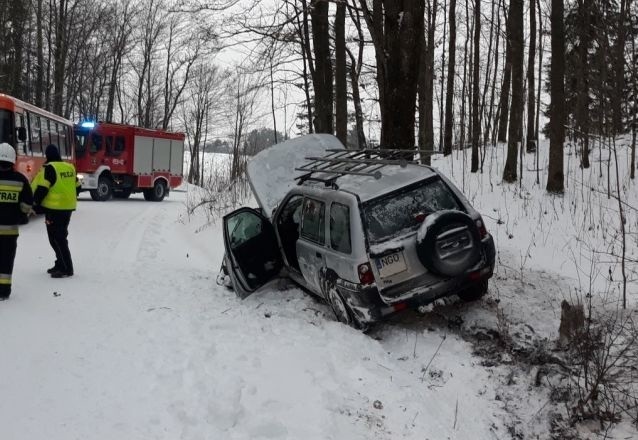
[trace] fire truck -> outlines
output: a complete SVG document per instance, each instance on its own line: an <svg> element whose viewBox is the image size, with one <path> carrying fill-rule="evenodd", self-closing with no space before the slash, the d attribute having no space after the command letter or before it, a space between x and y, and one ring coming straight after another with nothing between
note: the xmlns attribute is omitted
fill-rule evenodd
<svg viewBox="0 0 638 440"><path fill-rule="evenodd" d="M159 130L147 129L129 125L100 122L83 122L74 126L76 142L75 152L76 168L82 191L89 191L92 199L96 201L105 201L113 198L127 199L132 193L142 192L147 201L162 201L169 191L182 183L183 176L184 134Z"/></svg>

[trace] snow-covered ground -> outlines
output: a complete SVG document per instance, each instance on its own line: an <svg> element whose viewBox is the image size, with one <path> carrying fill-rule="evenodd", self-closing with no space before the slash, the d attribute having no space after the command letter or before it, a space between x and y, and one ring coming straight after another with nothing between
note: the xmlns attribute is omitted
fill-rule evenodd
<svg viewBox="0 0 638 440"><path fill-rule="evenodd" d="M525 360L538 342L555 340L560 318L560 301L585 282L572 260L581 250L568 237L576 229L571 201L579 192L570 188L565 198L551 199L533 185L533 173L527 170L522 192L499 183L497 154L490 175L487 158L485 175L460 175L458 162L448 172L480 210L497 241L499 253L497 272L485 299L472 305L449 301L419 313L404 312L365 335L334 321L327 307L288 283L253 295L242 301L214 281L224 252L219 221L211 225L202 211L188 216L186 206L199 196L196 188L188 187L160 203L145 202L141 195L97 204L84 194L70 223L70 242L77 274L71 279L53 280L44 272L54 262L41 217L21 229L12 298L0 304L0 439L20 440L115 439L471 439L549 438L550 397L548 387L536 386L539 366ZM495 349L505 333L516 339L520 360ZM626 425L615 431L622 439L635 437L636 431ZM627 183L630 193L635 207L635 183ZM633 283L630 297L632 308L637 296ZM447 159L435 163L442 168L450 167ZM603 239L594 237L588 242L603 243ZM604 213L597 198L597 212ZM635 213L628 224L636 225Z"/></svg>

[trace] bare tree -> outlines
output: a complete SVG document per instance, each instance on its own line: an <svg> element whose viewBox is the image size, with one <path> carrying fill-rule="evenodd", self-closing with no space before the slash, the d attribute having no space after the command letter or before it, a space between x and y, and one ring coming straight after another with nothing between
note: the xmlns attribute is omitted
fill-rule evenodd
<svg viewBox="0 0 638 440"><path fill-rule="evenodd" d="M347 79L346 56L345 24L346 12L346 4L343 2L337 4L336 14L334 28L335 26L335 115L336 135L343 145L347 145L347 122L348 118L347 105Z"/></svg>
<svg viewBox="0 0 638 440"><path fill-rule="evenodd" d="M187 18L180 13L171 13L168 19L167 40L164 47L165 59L165 67L163 89L163 97L164 105L161 125L162 129L167 129L176 107L188 83L192 67L201 54L203 47L206 42L205 35L195 26L188 24Z"/></svg>
<svg viewBox="0 0 638 440"><path fill-rule="evenodd" d="M511 45L512 75L512 101L510 111L510 118L508 134L508 144L507 157L503 176L503 180L510 183L516 181L517 177L517 159L519 145L522 149L522 132L524 101L523 66L524 62L523 55L524 50L523 45L523 0L510 0L509 32Z"/></svg>
<svg viewBox="0 0 638 440"><path fill-rule="evenodd" d="M165 8L161 0L146 0L144 13L139 16L139 22L137 28L141 31L139 54L140 60L132 64L133 69L137 77L137 91L136 95L137 109L137 124L143 127L153 128L157 117L156 113L157 97L156 87L158 78L153 76L155 70L154 65L160 37L164 31L166 23L166 14L163 12Z"/></svg>
<svg viewBox="0 0 638 440"><path fill-rule="evenodd" d="M547 192L562 193L564 189L563 154L564 130L565 113L564 106L565 95L564 90L565 60L564 62L565 44L564 17L564 7L563 0L552 0L551 5L551 53L550 88L551 100L549 113L550 117L550 145Z"/></svg>
<svg viewBox="0 0 638 440"><path fill-rule="evenodd" d="M419 144L419 149L425 152L421 157L421 162L428 165L432 162L430 153L434 150L433 105L434 75L434 60L435 38L437 6L437 0L428 0L426 9L427 23L427 37L424 41L424 48L421 52L419 71L419 134L418 138Z"/></svg>
<svg viewBox="0 0 638 440"><path fill-rule="evenodd" d="M352 92L352 96L355 113L355 120L357 136L357 144L361 149L365 149L367 144L364 129L363 113L359 87L359 80L363 63L363 55L365 47L365 40L363 32L360 14L355 7L348 5L348 12L357 32L358 48L357 58L346 46L346 50L350 60L350 68L349 68Z"/></svg>
<svg viewBox="0 0 638 440"><path fill-rule="evenodd" d="M536 150L537 140L535 136L536 132L535 125L535 73L534 69L535 65L536 37L536 15L535 0L530 0L529 31L530 35L529 42L528 67L527 74L527 90L528 94L527 111L527 133L526 152L532 152Z"/></svg>
<svg viewBox="0 0 638 440"><path fill-rule="evenodd" d="M455 67L456 60L455 56L456 46L456 0L450 0L449 11L449 20L450 30L449 35L448 58L447 83L446 92L445 120L444 143L443 151L445 156L451 154L452 150L453 111L454 91Z"/></svg>
<svg viewBox="0 0 638 440"><path fill-rule="evenodd" d="M105 114L105 121L113 121L113 116L116 90L124 56L130 49L133 30L133 21L138 11L132 4L132 0L121 0L113 5L113 14L118 18L112 22L111 31L105 34L111 38L110 45L110 57L111 61L107 97L107 104Z"/></svg>
<svg viewBox="0 0 638 440"><path fill-rule="evenodd" d="M511 1L509 10L503 7L503 10L505 15L506 39L505 59L502 85L500 93L498 112L499 117L498 130L498 134L497 138L498 142L506 142L507 140L509 108L509 102L511 87L512 61L511 33L510 28L510 23L511 7Z"/></svg>
<svg viewBox="0 0 638 440"><path fill-rule="evenodd" d="M235 180L244 172L245 166L245 155L242 149L245 134L253 121L258 94L260 87L260 81L256 81L253 75L245 73L238 70L232 79L232 83L230 89L232 93L230 101L230 112L229 114L233 128L231 135L232 141L232 155L231 180Z"/></svg>
<svg viewBox="0 0 638 440"><path fill-rule="evenodd" d="M311 0L310 13L311 18L315 68L313 78L315 97L315 102L314 121L315 131L319 133L333 133L333 70L330 49L329 16L329 2L318 0Z"/></svg>
<svg viewBox="0 0 638 440"><path fill-rule="evenodd" d="M474 40L473 91L472 96L473 120L472 124L473 128L472 139L471 172L477 172L479 167L479 145L481 137L481 129L479 117L479 67L480 45L481 14L480 7L481 0L475 0L474 17Z"/></svg>
<svg viewBox="0 0 638 440"><path fill-rule="evenodd" d="M360 0L360 5L374 43L381 118L381 145L385 148L415 148L415 136L414 136L419 57L421 47L424 22L424 0L373 0L373 10L369 11L366 0Z"/></svg>
<svg viewBox="0 0 638 440"><path fill-rule="evenodd" d="M224 82L220 76L218 69L212 64L202 62L195 66L189 87L189 99L183 105L184 114L183 123L186 132L190 155L188 182L199 186L203 184L202 164L199 156L205 146L205 138L211 119L211 115L215 109L215 105L221 101L221 93L226 91L223 87Z"/></svg>

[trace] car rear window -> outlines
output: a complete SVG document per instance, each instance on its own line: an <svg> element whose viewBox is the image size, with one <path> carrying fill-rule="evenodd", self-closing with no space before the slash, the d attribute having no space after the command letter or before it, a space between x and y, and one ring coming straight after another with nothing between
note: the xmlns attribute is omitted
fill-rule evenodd
<svg viewBox="0 0 638 440"><path fill-rule="evenodd" d="M426 216L434 212L442 210L463 210L457 199L449 188L438 176L436 179L427 181L411 188L392 193L370 201L363 204L363 211L366 223L370 242L377 243L412 231L416 231Z"/></svg>

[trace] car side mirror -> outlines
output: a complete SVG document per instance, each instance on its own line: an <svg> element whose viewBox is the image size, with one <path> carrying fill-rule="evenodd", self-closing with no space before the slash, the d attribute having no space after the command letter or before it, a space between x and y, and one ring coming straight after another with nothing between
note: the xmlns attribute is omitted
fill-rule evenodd
<svg viewBox="0 0 638 440"><path fill-rule="evenodd" d="M26 128L24 127L18 127L17 130L17 136L19 141L24 142L27 140L27 135Z"/></svg>

